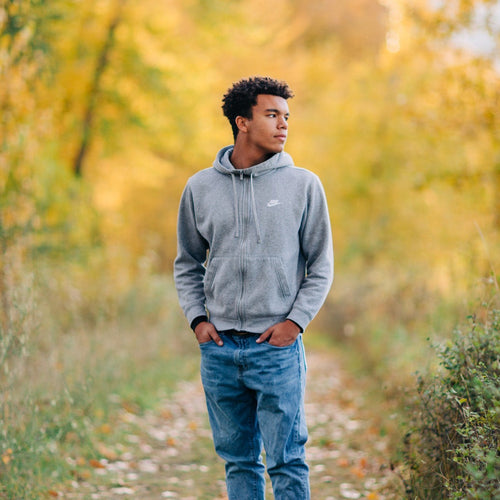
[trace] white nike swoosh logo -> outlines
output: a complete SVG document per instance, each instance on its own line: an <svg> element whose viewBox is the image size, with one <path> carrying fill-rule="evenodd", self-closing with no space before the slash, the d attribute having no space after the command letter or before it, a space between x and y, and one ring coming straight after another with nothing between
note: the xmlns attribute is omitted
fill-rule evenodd
<svg viewBox="0 0 500 500"><path fill-rule="evenodd" d="M280 204L282 203L278 200L271 200L267 203L267 207L273 207Z"/></svg>

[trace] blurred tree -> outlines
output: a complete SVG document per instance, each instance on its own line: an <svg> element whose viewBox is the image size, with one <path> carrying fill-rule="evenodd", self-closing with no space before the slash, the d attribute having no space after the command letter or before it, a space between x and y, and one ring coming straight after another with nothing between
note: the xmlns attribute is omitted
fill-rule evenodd
<svg viewBox="0 0 500 500"><path fill-rule="evenodd" d="M145 58L161 72L166 95L155 95L154 107L147 121L148 138L140 139L135 135L135 143L144 145L151 152L134 155L135 165L125 159L109 158L106 163L110 177L100 169L96 182L104 200L105 186L122 184L123 188L118 205L121 214L107 230L132 244L135 252L145 252L152 245L161 270L169 270L175 253L175 222L179 196L186 179L193 172L211 164L217 145L222 146L232 140L229 128L220 110L221 96L232 81L251 74L269 74L288 79L303 102L315 98L321 107L326 103L318 98L319 88L326 84L324 99L328 99L327 91L335 87L331 75L340 65L339 54L361 60L368 54L372 56L383 41L384 9L375 1L358 2L342 9L336 4L314 1L317 11L307 3L281 0L273 3L273 15L269 16L268 4L261 0L228 3L219 1L169 5L169 18L164 16L151 5L138 7L135 12L126 43L134 46L139 58ZM334 27L366 22L368 12L377 12L376 23L371 17L372 34L357 43L363 50L355 48L354 31L345 32ZM162 214L161 218L145 217L135 209L136 203ZM145 82L131 98L135 103L149 83ZM127 169L129 182L116 180L122 169ZM330 24L316 37L319 19ZM120 78L121 84L132 75L123 74ZM325 80L315 77L314 72L322 72ZM148 91L144 107L154 94ZM143 73L137 70L132 77L137 78ZM157 185L150 185L155 177Z"/></svg>
<svg viewBox="0 0 500 500"><path fill-rule="evenodd" d="M101 82L103 74L109 63L110 53L114 44L115 32L122 19L122 12L125 4L125 0L116 0L111 18L106 29L105 40L97 55L96 63L87 97L86 105L82 123L81 141L74 161L73 168L75 175L81 176L85 157L87 153L90 143L94 117L97 111L97 101L101 88Z"/></svg>
<svg viewBox="0 0 500 500"><path fill-rule="evenodd" d="M11 298L13 283L17 277L13 271L15 256L14 248L19 246L19 252L25 250L24 242L34 221L35 212L31 197L32 187L32 170L28 161L38 152L39 136L44 127L32 121L32 113L40 107L37 97L40 74L44 72L47 59L47 47L44 41L44 34L48 31L46 26L42 24L39 2L4 0L0 5L0 110L0 302L1 310L0 315L2 334L7 335L12 331L12 309ZM45 13L45 19L50 23L54 10ZM43 112L39 115L40 122L46 121L47 117Z"/></svg>
<svg viewBox="0 0 500 500"><path fill-rule="evenodd" d="M426 49L430 63L435 75L434 90L427 86L423 90L428 96L432 91L435 104L442 111L438 125L436 119L431 126L455 135L462 155L457 160L453 168L440 169L428 177L427 181L434 185L438 182L449 182L463 196L473 194L475 207L470 212L476 211L480 207L484 207L489 217L484 221L475 220L495 246L498 240L500 225L500 166L500 79L499 75L500 33L500 4L493 0L453 0L448 2L440 2L432 6L421 2L412 2L408 11L408 17L413 25L414 41ZM499 256L490 257L486 269L494 268ZM437 92L437 88L445 90Z"/></svg>
<svg viewBox="0 0 500 500"><path fill-rule="evenodd" d="M221 96L234 80L254 74L266 74L287 80L295 91L288 148L297 162L321 175L331 201L338 260L346 275L365 273L375 292L382 285L394 296L414 281L445 290L453 288L454 278L484 267L477 231L478 225L488 239L497 238L500 221L499 98L498 71L490 55L472 53L456 43L454 35L476 24L475 11L488 20L494 4L486 0L442 2L378 0L275 0L271 14L267 0L234 1L102 0L40 2L33 0L3 1L0 18L2 79L8 83L0 88L2 150L0 154L2 198L2 232L17 225L31 238L31 245L46 252L102 244L121 259L117 266L134 265L147 255L157 271L168 272L176 251L175 228L178 200L188 175L211 164L217 148L233 141L220 107ZM488 29L495 41L495 23L487 21Z"/></svg>
<svg viewBox="0 0 500 500"><path fill-rule="evenodd" d="M384 43L387 26L387 8L377 1L369 0L332 1L324 0L309 1L305 0L293 0L290 14L292 22L296 27L296 34L294 38L294 44L307 47L331 43L332 39L336 41L342 46L340 51L347 60L368 55L376 57Z"/></svg>

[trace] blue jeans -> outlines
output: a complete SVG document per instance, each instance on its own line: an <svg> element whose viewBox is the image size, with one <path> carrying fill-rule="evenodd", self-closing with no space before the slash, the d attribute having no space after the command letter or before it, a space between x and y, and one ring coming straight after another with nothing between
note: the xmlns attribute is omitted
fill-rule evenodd
<svg viewBox="0 0 500 500"><path fill-rule="evenodd" d="M225 344L221 347L211 341L200 345L201 353L201 374L216 452L225 460L226 480L229 500L265 500L265 477L261 451L264 444L267 468L276 500L310 500L309 470L305 460L305 444L307 440L307 429L304 415L305 357L301 334L290 347L274 347L267 342L256 344L257 335L251 334L240 335L220 334Z"/></svg>

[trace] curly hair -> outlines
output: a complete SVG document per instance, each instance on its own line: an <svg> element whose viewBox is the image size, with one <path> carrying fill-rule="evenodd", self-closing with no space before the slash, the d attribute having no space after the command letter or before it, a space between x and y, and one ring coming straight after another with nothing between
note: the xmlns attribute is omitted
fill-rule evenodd
<svg viewBox="0 0 500 500"><path fill-rule="evenodd" d="M293 93L286 82L273 79L269 77L261 77L257 76L241 80L235 83L226 93L223 98L223 103L222 107L224 115L227 117L231 125L233 134L235 140L238 133L238 128L236 124L236 117L241 116L252 119L252 106L256 106L258 95L265 94L278 96L287 99L293 97Z"/></svg>

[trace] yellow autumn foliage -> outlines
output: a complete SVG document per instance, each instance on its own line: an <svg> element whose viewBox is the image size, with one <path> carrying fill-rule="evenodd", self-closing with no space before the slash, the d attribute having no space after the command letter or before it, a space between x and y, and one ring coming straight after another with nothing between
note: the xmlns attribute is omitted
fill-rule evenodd
<svg viewBox="0 0 500 500"><path fill-rule="evenodd" d="M108 247L132 276L147 255L155 272L169 273L175 253L175 224L178 199L188 176L210 165L217 149L233 141L220 107L221 97L234 80L254 74L266 74L287 80L297 96L291 101L290 139L287 148L297 163L321 175L329 198L335 237L340 289L353 293L353 279L394 297L409 284L446 294L463 291L497 269L500 220L499 62L489 54L478 54L453 44L453 35L472 27L475 11L494 13L491 1L448 2L433 6L422 0L293 1L289 0L239 2L88 0L76 3L63 0L36 4L21 0L0 4L1 123L0 180L4 253L23 237L22 246L35 255L55 255L57 259L71 259L76 248ZM498 33L490 32L491 40L498 44ZM81 155L81 172L77 170L78 151Z"/></svg>

